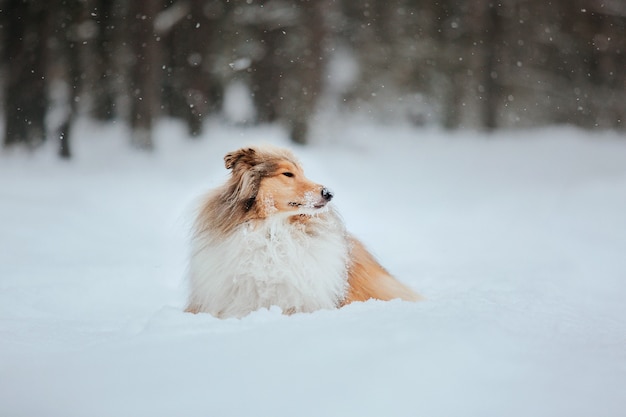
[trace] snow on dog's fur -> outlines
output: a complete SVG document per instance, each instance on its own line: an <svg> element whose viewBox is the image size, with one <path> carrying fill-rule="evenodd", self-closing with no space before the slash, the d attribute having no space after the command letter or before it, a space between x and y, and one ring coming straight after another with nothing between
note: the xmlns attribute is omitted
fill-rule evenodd
<svg viewBox="0 0 626 417"><path fill-rule="evenodd" d="M202 204L195 223L190 264L190 294L187 310L194 313L207 312L217 317L241 317L257 309L278 306L284 313L307 312L340 307L352 302L373 299L388 300L398 298L416 302L420 297L384 270L361 243L347 232L340 217L329 203L333 195L328 189L307 179L300 165L291 152L283 148L267 147L243 148L225 155L225 167L231 170L231 177L223 186L213 190Z"/></svg>

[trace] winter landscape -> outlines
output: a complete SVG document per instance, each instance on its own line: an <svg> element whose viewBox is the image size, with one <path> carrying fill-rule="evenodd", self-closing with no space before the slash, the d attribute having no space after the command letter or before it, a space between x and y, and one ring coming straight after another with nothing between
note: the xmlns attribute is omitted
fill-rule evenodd
<svg viewBox="0 0 626 417"><path fill-rule="evenodd" d="M375 124L362 120L336 121L319 126L309 147L289 145L286 131L278 126L236 127L217 121L209 122L201 139L188 140L183 124L162 120L155 129L155 152L128 152L126 128L118 125L100 125L84 120L78 122L73 160L58 160L53 143L32 153L17 149L0 155L0 415L9 417L202 416L518 416L617 417L626 414L626 145L623 134L565 127L485 133ZM264 142L293 147L309 177L334 189L336 204L350 230L361 238L391 272L427 298L419 303L369 301L337 310L285 316L275 309L256 312L242 319L220 320L204 314L183 313L189 228L197 198L226 179L222 156L241 145Z"/></svg>
<svg viewBox="0 0 626 417"><path fill-rule="evenodd" d="M626 71L626 2L617 0L430 1L402 0L246 0L89 0L0 2L0 417L626 417ZM286 316L276 306L235 320L185 313L190 230L199 198L228 178L222 156L242 146L265 143L290 147L301 160L308 177L334 191L333 202L349 228L392 274L426 298L419 303L367 301L338 309Z"/></svg>

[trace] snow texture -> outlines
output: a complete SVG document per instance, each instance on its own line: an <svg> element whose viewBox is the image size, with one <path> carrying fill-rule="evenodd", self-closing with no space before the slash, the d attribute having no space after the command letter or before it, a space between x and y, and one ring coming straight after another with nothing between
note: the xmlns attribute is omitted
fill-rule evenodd
<svg viewBox="0 0 626 417"><path fill-rule="evenodd" d="M241 319L220 320L207 314L184 314L190 221L197 197L226 180L221 156L239 146L261 142L286 145L286 133L278 127L236 128L212 123L202 141L187 141L183 127L170 121L159 124L153 154L129 151L124 128L79 123L74 161L59 161L51 148L32 154L0 154L0 415L61 417L148 416L337 416L618 417L626 414L626 143L617 133L592 133L566 128L498 133L490 137L471 132L447 133L435 130L382 126L345 120L326 125L313 146L295 149L309 178L334 189L334 202L351 232L363 240L391 272L427 298L422 303L368 301L339 309L283 316L277 308L262 309Z"/></svg>

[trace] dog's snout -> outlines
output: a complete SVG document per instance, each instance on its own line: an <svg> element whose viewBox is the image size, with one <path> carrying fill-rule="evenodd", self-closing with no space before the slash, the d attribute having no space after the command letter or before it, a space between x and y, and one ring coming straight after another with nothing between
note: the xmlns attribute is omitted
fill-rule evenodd
<svg viewBox="0 0 626 417"><path fill-rule="evenodd" d="M330 201L334 196L334 195L330 190L326 188L322 188L321 193L322 198L326 200L326 201Z"/></svg>

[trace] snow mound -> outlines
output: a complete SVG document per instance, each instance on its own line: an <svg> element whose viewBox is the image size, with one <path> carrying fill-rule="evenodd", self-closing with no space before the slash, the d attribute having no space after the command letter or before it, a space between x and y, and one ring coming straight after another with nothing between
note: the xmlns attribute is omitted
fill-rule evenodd
<svg viewBox="0 0 626 417"><path fill-rule="evenodd" d="M284 317L277 309L261 310L239 320L183 313L190 215L201 193L225 181L222 155L240 146L263 141L286 146L286 132L274 126L250 128L210 124L202 141L186 141L182 125L162 121L157 132L157 150L149 155L128 150L121 127L104 127L82 121L77 130L74 161L58 161L47 149L32 155L0 155L0 410L2 416L330 416L588 416L619 417L626 411L626 142L616 134L587 132L566 128L499 133L487 138L472 132L456 133L351 123L334 124L328 134L342 139L334 143L321 139L309 147L296 149L309 178L334 189L334 201L352 233L361 238L391 272L428 298L419 303L369 301L338 309Z"/></svg>

